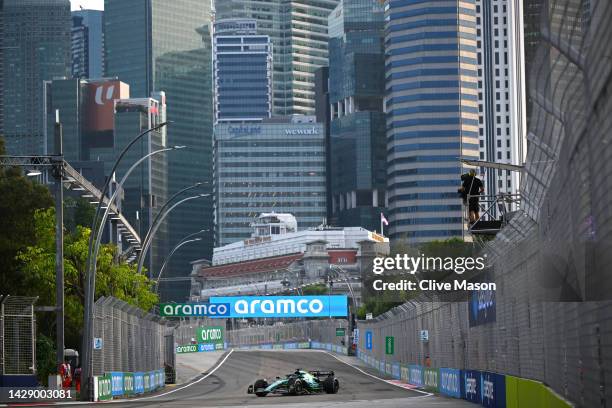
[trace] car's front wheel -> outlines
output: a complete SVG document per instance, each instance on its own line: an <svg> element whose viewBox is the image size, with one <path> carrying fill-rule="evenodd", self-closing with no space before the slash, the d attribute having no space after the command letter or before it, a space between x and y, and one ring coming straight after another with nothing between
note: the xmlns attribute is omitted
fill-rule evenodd
<svg viewBox="0 0 612 408"><path fill-rule="evenodd" d="M254 383L253 387L255 395L259 397L263 397L267 395L269 393L266 391L262 391L269 386L265 379L259 379Z"/></svg>
<svg viewBox="0 0 612 408"><path fill-rule="evenodd" d="M290 394L295 395L299 395L303 394L304 390L304 386L301 380L299 379L295 379L289 384Z"/></svg>

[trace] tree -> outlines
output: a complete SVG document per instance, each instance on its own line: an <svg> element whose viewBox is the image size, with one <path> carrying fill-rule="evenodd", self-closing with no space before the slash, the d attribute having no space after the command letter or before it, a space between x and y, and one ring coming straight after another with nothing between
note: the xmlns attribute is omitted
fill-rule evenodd
<svg viewBox="0 0 612 408"><path fill-rule="evenodd" d="M39 296L38 304L49 305L55 304L55 274L54 270L55 258L55 212L53 208L36 211L34 215L35 237L35 244L20 251L17 257L23 271L22 278L25 284L30 288L29 293ZM76 225L74 232L66 232L64 246L65 277L65 315L66 347L80 348L80 338L83 319L85 295L85 277L90 229L80 225ZM113 296L145 310L150 310L158 301L158 296L151 291L153 284L144 274L136 274L136 266L125 263L115 263L117 246L110 244L106 244L101 246L97 262L96 287L96 298L103 296ZM45 316L40 323L43 327L43 332L50 333L53 320L50 316Z"/></svg>
<svg viewBox="0 0 612 408"><path fill-rule="evenodd" d="M46 187L27 177L23 176L21 169L14 167L0 167L0 287L2 291L9 290L11 295L32 295L26 283L22 280L22 276L16 256L22 250L35 242L35 229L33 221L35 211L53 206L52 196ZM0 136L0 155L6 154L4 147L4 140Z"/></svg>

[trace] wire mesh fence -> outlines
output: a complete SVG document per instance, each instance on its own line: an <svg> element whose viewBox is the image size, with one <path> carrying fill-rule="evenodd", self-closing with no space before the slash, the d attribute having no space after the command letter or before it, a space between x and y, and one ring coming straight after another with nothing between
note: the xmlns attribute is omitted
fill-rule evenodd
<svg viewBox="0 0 612 408"><path fill-rule="evenodd" d="M35 373L36 367L36 349L35 345L36 333L36 326L34 310L34 304L38 298L32 297L28 297L0 295L0 375L30 375Z"/></svg>
<svg viewBox="0 0 612 408"><path fill-rule="evenodd" d="M304 341L315 341L323 343L339 343L343 340L336 336L336 328L343 328L348 332L348 320L344 319L320 319L287 323L279 322L272 324L252 324L248 327L228 331L227 339L230 346L253 345L269 343L297 342Z"/></svg>
<svg viewBox="0 0 612 408"><path fill-rule="evenodd" d="M95 302L94 309L94 349L92 355L94 375L101 375L111 371L134 372L156 370L168 366L173 367L174 360L173 356L174 346L173 331L166 321L160 317L143 311L118 299L102 297Z"/></svg>
<svg viewBox="0 0 612 408"><path fill-rule="evenodd" d="M566 398L580 406L607 407L612 399L612 358L609 351L612 346L612 282L609 275L612 256L612 99L609 94L612 87L612 2L604 0L542 0L540 44L530 75L532 89L528 89L533 107L528 134L528 152L522 179L522 206L509 223L485 249L492 264L492 279L497 285L493 307L484 307L492 314L481 322L469 317L479 314L471 309L482 306L475 302L444 302L439 299L423 296L372 320L358 322L360 337L359 350L379 360L391 360L406 364L425 364L426 359L434 367L448 367L498 372L542 381ZM395 353L388 356L384 343L389 335L395 338ZM421 339L421 330L428 330L428 341ZM366 331L371 342L366 344Z"/></svg>

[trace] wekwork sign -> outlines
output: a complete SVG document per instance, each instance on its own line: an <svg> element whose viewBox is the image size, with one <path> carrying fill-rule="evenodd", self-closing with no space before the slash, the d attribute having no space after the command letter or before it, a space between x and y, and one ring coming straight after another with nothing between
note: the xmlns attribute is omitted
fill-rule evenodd
<svg viewBox="0 0 612 408"><path fill-rule="evenodd" d="M331 296L273 296L233 297L212 297L209 299L210 305L229 305L229 312L227 316L209 316L212 317L232 317L236 318L257 317L322 317L347 316L348 311L347 306L347 296L343 295L335 295Z"/></svg>

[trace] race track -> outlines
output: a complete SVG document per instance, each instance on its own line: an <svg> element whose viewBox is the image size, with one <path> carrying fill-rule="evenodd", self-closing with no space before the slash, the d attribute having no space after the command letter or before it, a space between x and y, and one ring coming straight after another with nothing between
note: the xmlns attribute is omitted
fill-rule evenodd
<svg viewBox="0 0 612 408"><path fill-rule="evenodd" d="M196 379L191 385L167 388L158 395L125 402L113 402L111 406L130 407L207 407L230 406L239 407L252 406L263 407L267 406L302 407L366 407L370 408L401 407L469 407L474 405L460 400L432 396L425 393L398 387L375 378L355 368L348 365L325 352L309 350L305 351L233 351L213 373L203 378ZM253 383L257 378L273 379L278 375L283 375L293 371L297 368L333 370L340 381L340 389L338 394L323 394L296 396L282 396L274 395L261 398L246 393L248 385Z"/></svg>

